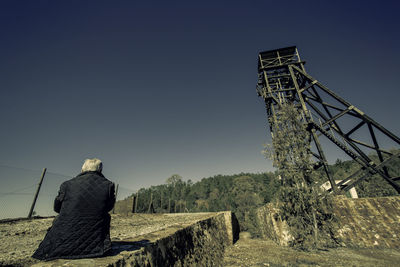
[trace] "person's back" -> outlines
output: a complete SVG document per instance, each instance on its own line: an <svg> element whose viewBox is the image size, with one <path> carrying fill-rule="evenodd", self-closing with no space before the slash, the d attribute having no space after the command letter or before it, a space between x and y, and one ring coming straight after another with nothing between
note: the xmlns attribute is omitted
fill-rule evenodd
<svg viewBox="0 0 400 267"><path fill-rule="evenodd" d="M83 215L100 215L108 211L109 197L110 193L109 188L111 182L105 178L101 173L89 171L80 174L76 177L64 183L69 194L65 195L60 211L60 215L72 212L76 216Z"/></svg>
<svg viewBox="0 0 400 267"><path fill-rule="evenodd" d="M77 177L65 182L61 185L59 193L54 203L54 210L59 213L45 237L32 257L43 260L48 260L60 258L70 258L68 259L95 257L104 255L107 251L111 249L111 243L109 234L110 222L110 215L107 213L112 209L115 202L114 188L114 184L105 178L101 173L102 165L100 160L96 159L86 160L81 173ZM97 166L88 168L84 166L88 161Z"/></svg>

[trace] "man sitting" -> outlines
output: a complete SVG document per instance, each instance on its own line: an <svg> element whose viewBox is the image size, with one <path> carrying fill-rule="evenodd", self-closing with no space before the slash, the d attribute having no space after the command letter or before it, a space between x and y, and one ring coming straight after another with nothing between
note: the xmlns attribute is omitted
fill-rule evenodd
<svg viewBox="0 0 400 267"><path fill-rule="evenodd" d="M110 230L110 215L107 213L113 208L115 201L114 184L102 175L102 162L98 159L88 159L84 162L81 173L76 177L61 184L59 192L54 202L54 209L59 215L54 220L45 237L32 257L41 260L51 260L59 258L67 259L71 259L95 257L101 256L111 249Z"/></svg>

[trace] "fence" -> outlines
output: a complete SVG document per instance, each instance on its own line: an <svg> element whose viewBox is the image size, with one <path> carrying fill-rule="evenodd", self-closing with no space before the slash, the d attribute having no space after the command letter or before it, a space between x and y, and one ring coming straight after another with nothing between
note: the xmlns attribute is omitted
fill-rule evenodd
<svg viewBox="0 0 400 267"><path fill-rule="evenodd" d="M29 213L42 172L42 170L34 170L4 165L0 165L0 219L27 217ZM45 174L33 213L34 216L53 216L57 214L53 211L53 206L54 200L58 193L61 183L74 177L61 174L47 170ZM118 187L117 200L121 200L137 192L136 191L120 185Z"/></svg>

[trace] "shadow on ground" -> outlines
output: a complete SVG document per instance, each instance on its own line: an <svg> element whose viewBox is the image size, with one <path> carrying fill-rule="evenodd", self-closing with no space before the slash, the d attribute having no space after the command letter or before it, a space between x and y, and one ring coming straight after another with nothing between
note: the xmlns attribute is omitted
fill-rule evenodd
<svg viewBox="0 0 400 267"><path fill-rule="evenodd" d="M145 239L146 240L134 241L136 242L124 241L113 241L112 243L112 247L111 251L106 255L108 256L113 256L117 255L123 251L133 251L141 249L143 247L149 246L151 243L149 240Z"/></svg>

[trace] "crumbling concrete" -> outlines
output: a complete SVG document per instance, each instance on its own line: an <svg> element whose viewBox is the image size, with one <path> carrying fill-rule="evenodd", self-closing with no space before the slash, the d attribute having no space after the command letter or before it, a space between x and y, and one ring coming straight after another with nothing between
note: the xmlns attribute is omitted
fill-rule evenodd
<svg viewBox="0 0 400 267"><path fill-rule="evenodd" d="M290 235L288 226L286 222L282 220L279 209L273 203L269 203L266 205L261 207L257 210L257 214L258 224L261 231L262 237L270 239L282 246L288 246L291 239L292 241L292 236Z"/></svg>
<svg viewBox="0 0 400 267"><path fill-rule="evenodd" d="M340 227L338 234L342 241L349 246L364 247L400 248L400 197L382 197L378 198L366 198L354 199L340 198L335 201L335 213L339 220Z"/></svg>
<svg viewBox="0 0 400 267"><path fill-rule="evenodd" d="M221 266L225 248L237 240L239 233L239 227L235 216L230 212L220 212L216 213L154 214L133 214L128 216L112 215L111 234L113 249L109 256L95 259L61 260L42 262L29 258L44 236L53 219L51 218L26 221L19 221L0 223L0 266L6 265L13 266L136 266Z"/></svg>
<svg viewBox="0 0 400 267"><path fill-rule="evenodd" d="M343 246L366 248L370 247L387 248L400 248L400 240L399 236L400 230L400 197L389 197L371 198L349 199L351 198L337 197L334 203L334 213L338 219L339 229L336 234L342 242ZM271 202L257 210L257 215L261 231L263 236L273 240L280 245L287 246L292 237L290 236L286 222L282 220L278 210Z"/></svg>

